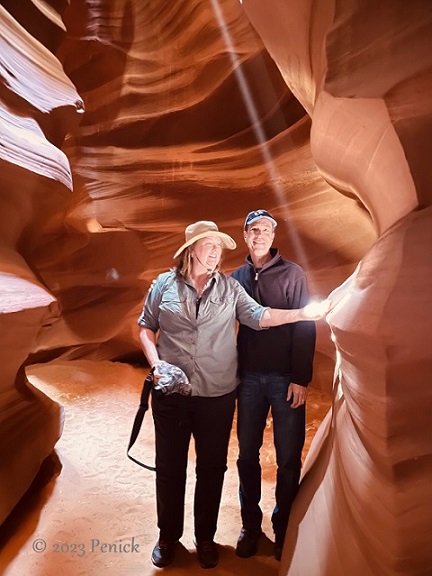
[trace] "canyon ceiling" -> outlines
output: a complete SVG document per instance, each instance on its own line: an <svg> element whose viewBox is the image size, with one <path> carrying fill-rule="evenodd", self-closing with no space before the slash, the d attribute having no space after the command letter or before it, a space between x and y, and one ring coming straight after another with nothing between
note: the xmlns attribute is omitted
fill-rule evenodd
<svg viewBox="0 0 432 576"><path fill-rule="evenodd" d="M333 395L333 408L322 425L308 456L280 573L299 576L430 576L432 563L430 542L432 509L432 327L432 161L432 2L425 0L191 0L0 0L0 452L0 522L4 520L24 493L62 432L62 408L29 385L24 365L53 359L136 360L140 358L136 323L147 288L155 275L173 266L173 254L182 242L186 224L208 218L237 240L238 249L224 258L226 272L241 264L246 254L241 230L246 212L258 208L268 208L278 220L277 243L283 254L305 267L313 297L331 296L335 308L319 326L313 385Z"/></svg>

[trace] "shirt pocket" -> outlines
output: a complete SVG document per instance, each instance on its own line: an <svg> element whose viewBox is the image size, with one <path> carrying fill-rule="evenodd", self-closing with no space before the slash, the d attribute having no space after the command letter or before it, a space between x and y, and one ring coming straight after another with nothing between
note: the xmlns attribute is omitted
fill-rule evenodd
<svg viewBox="0 0 432 576"><path fill-rule="evenodd" d="M234 298L229 296L227 297L223 297L214 295L209 298L208 302L208 306L206 307L205 314L207 319L216 318L222 322L223 322L235 319L235 313Z"/></svg>
<svg viewBox="0 0 432 576"><path fill-rule="evenodd" d="M186 298L182 296L175 290L169 290L163 294L159 306L160 313L159 316L159 320L160 328L169 332L171 332L182 329L184 324L189 322L188 321L186 310Z"/></svg>

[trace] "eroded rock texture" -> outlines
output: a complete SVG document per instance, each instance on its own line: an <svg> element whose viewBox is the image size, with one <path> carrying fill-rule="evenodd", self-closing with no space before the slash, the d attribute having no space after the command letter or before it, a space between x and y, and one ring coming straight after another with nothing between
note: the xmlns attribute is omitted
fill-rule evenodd
<svg viewBox="0 0 432 576"><path fill-rule="evenodd" d="M51 251L47 246L56 247L49 241L62 224L64 204L72 189L71 171L66 156L59 148L68 130L73 127L80 98L55 57L0 6L0 204L0 292L0 494L0 521L5 518L28 487L38 470L42 461L51 451L61 432L62 420L61 408L29 385L23 367L28 357L36 349L36 341L41 330L53 324L59 316L59 308L52 290L43 282L30 254L35 250Z"/></svg>
<svg viewBox="0 0 432 576"><path fill-rule="evenodd" d="M28 386L23 365L53 357L105 359L135 358L139 350L135 324L147 286L156 274L168 268L188 222L211 218L238 241L239 249L225 258L227 272L245 257L241 232L245 213L260 206L270 209L279 220L277 246L307 270L313 296L322 297L332 291L337 306L328 318L335 342L324 322L320 324L313 385L331 390L335 346L338 354L333 409L308 459L305 478L289 532L281 569L284 574L307 576L427 575L432 561L427 541L431 496L431 435L426 416L432 407L428 378L431 372L430 285L431 164L427 158L431 131L432 7L428 1L275 0L269 4L255 0L117 0L83 1L2 0L0 8L0 204L1 351L0 438L10 443L1 461L2 521L24 490L61 432L61 410Z"/></svg>
<svg viewBox="0 0 432 576"><path fill-rule="evenodd" d="M332 295L339 303L329 318L337 352L334 410L326 432L323 428L306 465L305 478L286 543L281 573L293 575L428 575L432 568L432 556L429 541L432 494L432 436L427 414L431 411L430 379L432 364L431 292L432 274L431 165L426 155L431 134L432 6L427 2L356 2L275 2L270 12L256 0L245 1L246 11L289 86L312 117L311 149L320 173L341 193L355 194L370 211L380 238L361 262L355 274Z"/></svg>

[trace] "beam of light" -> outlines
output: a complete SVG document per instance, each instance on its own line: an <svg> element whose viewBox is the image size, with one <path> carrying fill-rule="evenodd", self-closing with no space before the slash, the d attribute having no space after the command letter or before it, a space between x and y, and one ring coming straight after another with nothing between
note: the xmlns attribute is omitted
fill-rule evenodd
<svg viewBox="0 0 432 576"><path fill-rule="evenodd" d="M220 6L220 0L211 0L211 4L219 25L239 88L242 95L251 124L253 130L262 156L264 165L268 172L270 183L279 205L283 208L285 229L288 233L295 250L301 261L307 262L307 255L298 233L289 224L289 210L286 205L286 197L282 188L278 183L281 178L272 158L267 139L252 96L252 92L249 86L246 78L241 68L241 62L236 51Z"/></svg>

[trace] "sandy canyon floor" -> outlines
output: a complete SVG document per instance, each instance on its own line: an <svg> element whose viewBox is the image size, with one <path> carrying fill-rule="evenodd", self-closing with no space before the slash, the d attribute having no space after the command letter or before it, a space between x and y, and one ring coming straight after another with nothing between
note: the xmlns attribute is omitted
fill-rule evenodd
<svg viewBox="0 0 432 576"><path fill-rule="evenodd" d="M57 361L28 367L27 372L31 383L64 407L64 431L53 453L46 461L31 488L0 530L0 573L9 576L107 576L145 576L164 573L151 564L150 555L157 537L154 474L139 467L126 457L126 449L145 374L144 369L121 363L81 361ZM220 544L220 563L213 572L219 575L250 574L257 576L276 576L280 564L272 557L273 545L270 518L273 502L275 464L272 443L272 424L269 416L261 458L263 467L263 490L262 505L265 516L263 527L265 533L255 557L245 560L235 556L235 546L240 526L236 464L237 447L234 423L216 541ZM204 573L197 561L193 541L192 507L194 479L194 452L191 443L188 476L185 531L174 564L164 570L168 574L191 576ZM317 428L330 407L330 398L312 388L308 396L306 453ZM135 456L150 465L154 462L154 442L151 412L147 412L139 438L133 450Z"/></svg>

